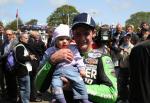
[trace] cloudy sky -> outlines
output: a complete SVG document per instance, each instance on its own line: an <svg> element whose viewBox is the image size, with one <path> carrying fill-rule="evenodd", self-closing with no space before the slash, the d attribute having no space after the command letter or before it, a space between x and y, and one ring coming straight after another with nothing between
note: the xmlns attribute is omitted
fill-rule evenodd
<svg viewBox="0 0 150 103"><path fill-rule="evenodd" d="M46 24L46 21L47 17L59 7L65 4L71 5L75 7L79 12L87 12L95 19L96 23L103 24L115 24L120 23L124 25L125 21L130 18L130 15L134 13L142 11L149 12L150 12L149 0L0 0L0 21L2 21L5 23L7 23L15 19L16 17L16 12L18 7L19 15L19 17L25 22L29 21L31 19L36 19L38 20L38 24Z"/></svg>

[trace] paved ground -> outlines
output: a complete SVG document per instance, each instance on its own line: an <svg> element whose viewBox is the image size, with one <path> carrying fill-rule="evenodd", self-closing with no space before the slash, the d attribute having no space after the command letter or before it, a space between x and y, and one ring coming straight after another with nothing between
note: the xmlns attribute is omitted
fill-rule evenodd
<svg viewBox="0 0 150 103"><path fill-rule="evenodd" d="M50 102L50 98L51 96L49 91L48 91L42 94L42 102L29 102L32 103L50 103L49 100ZM0 97L0 103L11 103L11 102L4 100L5 99Z"/></svg>
<svg viewBox="0 0 150 103"><path fill-rule="evenodd" d="M50 97L51 97L50 93L48 91L46 92L42 95L42 102L29 102L32 103L50 103L49 100L50 102Z"/></svg>

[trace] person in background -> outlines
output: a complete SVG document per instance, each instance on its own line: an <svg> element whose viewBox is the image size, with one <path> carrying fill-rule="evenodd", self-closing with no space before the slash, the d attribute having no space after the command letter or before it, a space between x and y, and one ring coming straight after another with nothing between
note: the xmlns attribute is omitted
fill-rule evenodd
<svg viewBox="0 0 150 103"><path fill-rule="evenodd" d="M135 45L139 42L139 38L137 34L137 33L134 32L134 26L132 25L127 25L126 28L126 34L131 34L131 42L134 46Z"/></svg>
<svg viewBox="0 0 150 103"><path fill-rule="evenodd" d="M29 38L28 34L24 33L22 33L21 35L20 33L19 40L19 44L17 44L15 53L17 63L15 71L15 73L17 77L19 88L21 98L21 102L24 103L29 103L30 97L30 79L29 72L33 71L32 70L31 60L32 62L32 60L36 60L36 59L35 55L31 54L30 54L29 50L30 51L28 43Z"/></svg>
<svg viewBox="0 0 150 103"><path fill-rule="evenodd" d="M140 40L141 42L147 40L148 36L149 38L150 33L150 29L145 29L147 28L141 30L141 36Z"/></svg>
<svg viewBox="0 0 150 103"><path fill-rule="evenodd" d="M138 34L139 38L142 38L142 31L144 31L150 29L150 24L149 26L148 22L142 22L139 28L139 30Z"/></svg>
<svg viewBox="0 0 150 103"><path fill-rule="evenodd" d="M52 34L55 28L48 28L47 31L48 36L47 43L46 47L48 48L51 47L52 38Z"/></svg>
<svg viewBox="0 0 150 103"><path fill-rule="evenodd" d="M148 22L142 22L140 26L141 29L150 29L150 24L149 26Z"/></svg>
<svg viewBox="0 0 150 103"><path fill-rule="evenodd" d="M46 47L44 42L42 41L41 36L38 32L32 32L32 34L35 33L34 37L31 39L35 39L33 41L34 48L35 46L35 51L36 51L38 55L40 60L42 60L43 55L46 50Z"/></svg>
<svg viewBox="0 0 150 103"><path fill-rule="evenodd" d="M119 61L120 59L119 65L120 69L118 75L118 79L117 83L118 87L117 85L118 89L118 102L116 103L128 103L129 89L129 56L131 51L134 46L131 42L132 34L127 34L124 36L124 40L123 43L119 46L120 50L119 56L120 54L120 58Z"/></svg>
<svg viewBox="0 0 150 103"><path fill-rule="evenodd" d="M137 44L131 51L131 53L129 59L129 66L130 74L129 91L130 89L129 96L129 103L150 103L150 68L149 70L150 66L150 41L149 39L145 39L145 40Z"/></svg>
<svg viewBox="0 0 150 103"><path fill-rule="evenodd" d="M4 96L5 92L5 86L4 73L2 65L2 58L1 60L2 55L1 57L2 51L2 46L4 42L6 37L5 36L4 32L4 28L1 24L0 27L0 94L3 98L5 95Z"/></svg>
<svg viewBox="0 0 150 103"><path fill-rule="evenodd" d="M116 75L118 78L119 68L120 70L119 63L119 56L118 55L120 51L119 47L122 43L123 42L123 38L126 33L123 29L121 24L117 24L116 26L116 30L113 35L111 40L111 44L109 45L110 47L110 54L111 56L115 67Z"/></svg>
<svg viewBox="0 0 150 103"><path fill-rule="evenodd" d="M15 73L13 71L9 71L9 70L6 64L7 57L10 51L13 50L13 49L16 45L18 43L18 39L17 39L15 34L14 33L11 29L7 29L5 33L6 37L6 39L3 44L2 49L2 53L1 58L2 56L1 60L2 58L3 72L4 70L6 84L7 94L8 97L7 98L5 97L7 100L13 102L11 103L15 103L17 100L17 86Z"/></svg>
<svg viewBox="0 0 150 103"><path fill-rule="evenodd" d="M118 24L116 25L116 30L112 36L112 40L114 40L116 42L117 45L120 45L122 43L123 40L123 38L126 33L126 32L123 30L123 28L121 24ZM115 39L115 40L114 39Z"/></svg>
<svg viewBox="0 0 150 103"><path fill-rule="evenodd" d="M35 81L35 78L37 73L40 60L41 60L45 50L46 50L46 48L44 42L41 40L40 35L38 31L32 31L29 37L28 43L29 45L30 53L35 55L36 57L36 59L31 60L32 67L32 71L30 72L31 88L30 101L33 102L40 102L43 100L38 96L37 92L34 81Z"/></svg>

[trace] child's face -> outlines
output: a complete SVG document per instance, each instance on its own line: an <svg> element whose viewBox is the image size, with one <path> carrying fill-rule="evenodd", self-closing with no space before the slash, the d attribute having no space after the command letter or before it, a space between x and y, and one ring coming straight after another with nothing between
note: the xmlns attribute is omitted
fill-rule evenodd
<svg viewBox="0 0 150 103"><path fill-rule="evenodd" d="M68 48L68 47L70 43L70 38L66 36L60 36L62 37L58 37L56 40L56 46L61 49L62 48Z"/></svg>

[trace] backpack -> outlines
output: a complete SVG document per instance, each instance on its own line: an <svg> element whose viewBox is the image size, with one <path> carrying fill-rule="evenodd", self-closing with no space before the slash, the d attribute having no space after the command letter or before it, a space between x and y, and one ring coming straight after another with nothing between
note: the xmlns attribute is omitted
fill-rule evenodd
<svg viewBox="0 0 150 103"><path fill-rule="evenodd" d="M16 63L18 63L22 65L26 65L24 64L23 64L17 61L15 51L16 53L16 47L21 46L23 46L25 49L24 45L20 44L19 44L13 48L8 54L6 60L6 66L5 64L6 68L6 71L13 71L15 69L16 65Z"/></svg>
<svg viewBox="0 0 150 103"><path fill-rule="evenodd" d="M10 71L14 70L16 63L15 55L14 50L11 50L8 54L6 60L6 71Z"/></svg>

